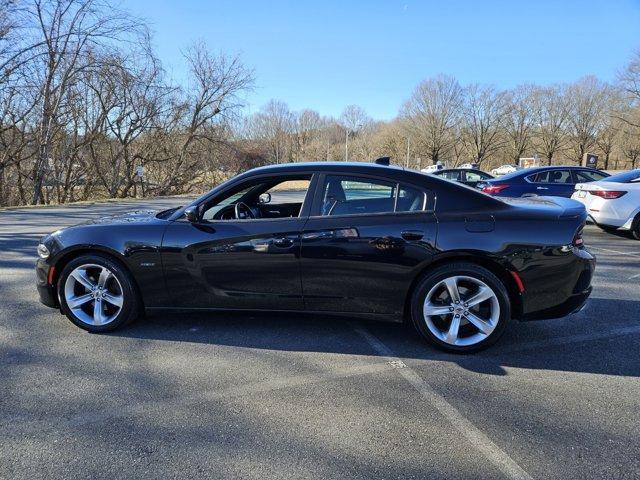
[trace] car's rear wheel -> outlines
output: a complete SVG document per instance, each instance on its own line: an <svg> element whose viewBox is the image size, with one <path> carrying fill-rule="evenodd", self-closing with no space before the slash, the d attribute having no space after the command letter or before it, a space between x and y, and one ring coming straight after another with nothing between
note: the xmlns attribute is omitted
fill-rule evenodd
<svg viewBox="0 0 640 480"><path fill-rule="evenodd" d="M139 301L132 278L128 271L117 262L107 256L97 255L82 255L74 259L65 266L58 281L58 293L62 312L77 326L91 332L102 332L111 331L131 321L136 317L139 310Z"/></svg>
<svg viewBox="0 0 640 480"><path fill-rule="evenodd" d="M414 290L411 302L411 319L416 330L428 341L441 349L455 352L468 353L480 350L494 344L503 333L510 318L510 303L507 291L502 282L490 271L477 265L466 263L455 263L441 266L427 273Z"/></svg>
<svg viewBox="0 0 640 480"><path fill-rule="evenodd" d="M632 228L631 231L632 235L636 240L640 240L640 214L638 214L635 218L632 224Z"/></svg>
<svg viewBox="0 0 640 480"><path fill-rule="evenodd" d="M603 225L598 225L599 228L603 231L607 233L615 233L618 229L618 227Z"/></svg>

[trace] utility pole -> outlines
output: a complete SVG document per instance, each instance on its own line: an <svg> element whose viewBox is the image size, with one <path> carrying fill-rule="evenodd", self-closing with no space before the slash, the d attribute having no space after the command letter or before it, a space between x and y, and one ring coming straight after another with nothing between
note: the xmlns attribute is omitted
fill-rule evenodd
<svg viewBox="0 0 640 480"><path fill-rule="evenodd" d="M349 130L347 127L345 137L345 162L348 161L348 144Z"/></svg>
<svg viewBox="0 0 640 480"><path fill-rule="evenodd" d="M407 144L406 163L406 167L409 168L409 164L410 158L409 159L410 153L410 137L407 137Z"/></svg>
<svg viewBox="0 0 640 480"><path fill-rule="evenodd" d="M348 161L348 141L349 135L352 131L348 128L345 128L345 161ZM356 130L353 131L354 133L358 131L363 125L358 123L355 127Z"/></svg>

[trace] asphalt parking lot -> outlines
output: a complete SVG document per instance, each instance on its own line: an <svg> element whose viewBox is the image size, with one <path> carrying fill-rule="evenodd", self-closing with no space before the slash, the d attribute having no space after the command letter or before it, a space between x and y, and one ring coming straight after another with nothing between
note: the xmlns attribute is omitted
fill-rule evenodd
<svg viewBox="0 0 640 480"><path fill-rule="evenodd" d="M34 283L35 248L40 235L91 217L143 207L167 208L185 200L166 200L0 211L0 478L299 478L640 478L640 242L587 227L584 241L599 259L592 297L586 309L571 318L529 323L514 322L497 346L474 356L455 356L430 349L402 326L354 319L281 315L206 314L155 314L113 335L91 335L77 328L58 313L39 304Z"/></svg>

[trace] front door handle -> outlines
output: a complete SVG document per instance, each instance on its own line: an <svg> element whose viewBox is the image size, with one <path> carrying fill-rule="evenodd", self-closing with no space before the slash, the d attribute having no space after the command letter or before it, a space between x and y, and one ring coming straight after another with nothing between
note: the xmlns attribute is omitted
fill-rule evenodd
<svg viewBox="0 0 640 480"><path fill-rule="evenodd" d="M273 244L278 247L283 248L287 248L293 245L294 241L290 238L285 237L281 238L277 238L273 240Z"/></svg>
<svg viewBox="0 0 640 480"><path fill-rule="evenodd" d="M318 231L306 232L302 234L302 240L306 240L327 239L335 236L335 230L325 230L323 231Z"/></svg>
<svg viewBox="0 0 640 480"><path fill-rule="evenodd" d="M414 241L421 240L424 236L424 232L419 230L406 230L401 232L401 234L402 238L408 241Z"/></svg>
<svg viewBox="0 0 640 480"><path fill-rule="evenodd" d="M543 187L539 186L538 185L537 190L546 190L550 189L547 187Z"/></svg>

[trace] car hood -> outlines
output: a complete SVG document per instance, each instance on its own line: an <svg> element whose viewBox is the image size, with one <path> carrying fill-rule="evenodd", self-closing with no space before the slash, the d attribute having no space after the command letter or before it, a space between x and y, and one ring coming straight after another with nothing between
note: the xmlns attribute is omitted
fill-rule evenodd
<svg viewBox="0 0 640 480"><path fill-rule="evenodd" d="M583 204L573 199L562 197L547 196L543 197L537 196L529 197L501 197L500 200L518 209L525 210L533 214L540 213L554 216L558 218L565 217L573 217L581 215L586 215L586 211Z"/></svg>
<svg viewBox="0 0 640 480"><path fill-rule="evenodd" d="M155 210L139 210L96 218L80 224L81 225L111 225L120 224L143 223L153 222L157 220L156 215L158 212Z"/></svg>

